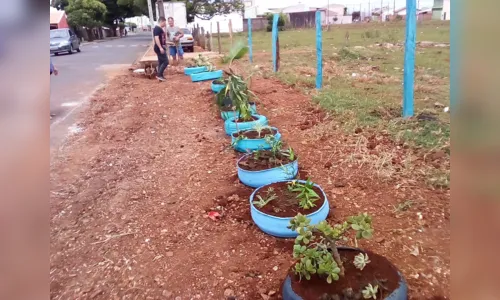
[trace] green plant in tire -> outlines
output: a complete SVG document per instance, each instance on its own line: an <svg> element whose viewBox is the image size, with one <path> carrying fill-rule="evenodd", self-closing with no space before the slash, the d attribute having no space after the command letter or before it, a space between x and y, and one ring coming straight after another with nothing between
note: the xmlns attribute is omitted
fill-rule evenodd
<svg viewBox="0 0 500 300"><path fill-rule="evenodd" d="M302 184L295 180L288 183L288 187L289 191L293 192L298 193L297 197L299 200L299 206L304 209L310 209L315 206L316 206L315 202L320 199L319 195L314 191L314 183L310 179L306 179L308 180Z"/></svg>
<svg viewBox="0 0 500 300"><path fill-rule="evenodd" d="M278 198L274 191L274 190L271 186L266 192L266 196L264 197L260 196L262 195L257 195L257 197L258 201L253 201L252 203L259 208L263 208L265 206L270 202Z"/></svg>
<svg viewBox="0 0 500 300"><path fill-rule="evenodd" d="M229 63L228 70L223 70L228 77L224 81L226 87L219 92L216 97L216 100L219 107L223 107L227 104L229 99L235 115L237 110L239 113L239 118L245 121L252 121L252 114L250 102L250 98L256 98L255 94L249 90L247 81L243 77L242 75L236 73L231 67L233 62L244 57L248 53L249 49L242 41L238 41L231 49L228 55L223 58L223 63Z"/></svg>
<svg viewBox="0 0 500 300"><path fill-rule="evenodd" d="M362 291L363 298L366 299L377 299L378 287L378 285L372 286L372 284L368 284Z"/></svg>
<svg viewBox="0 0 500 300"><path fill-rule="evenodd" d="M371 225L371 217L365 213L356 216L350 217L345 222L331 226L325 220L315 225L310 224L311 220L300 213L292 219L288 227L298 233L293 250L293 257L297 260L294 266L294 272L302 279L310 280L313 274L325 279L329 283L336 281L345 274L344 266L337 248L337 241L346 239L345 234L350 230L356 231L356 234L366 231L373 232ZM361 233L360 237L365 237L369 235ZM362 226L353 226L354 224L358 225L361 223L365 224Z"/></svg>
<svg viewBox="0 0 500 300"><path fill-rule="evenodd" d="M206 67L208 72L215 70L215 68L211 62L210 61L208 57L201 55L203 54L198 54L198 56L191 59L190 67Z"/></svg>

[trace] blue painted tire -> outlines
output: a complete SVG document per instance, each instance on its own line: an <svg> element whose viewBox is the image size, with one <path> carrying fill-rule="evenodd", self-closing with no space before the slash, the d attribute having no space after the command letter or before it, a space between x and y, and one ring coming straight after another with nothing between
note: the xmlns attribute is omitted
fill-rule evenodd
<svg viewBox="0 0 500 300"><path fill-rule="evenodd" d="M223 74L222 70L216 70L218 71L204 72L192 74L190 75L191 77L192 82L197 82L202 81L213 80L221 78L223 75Z"/></svg>
<svg viewBox="0 0 500 300"><path fill-rule="evenodd" d="M238 125L234 122L233 121L238 118L232 117L226 120L224 124L225 131L227 135L231 136L231 135L239 130L247 130L251 129L257 124L264 126L268 125L268 121L266 117L262 115L253 114L252 116L256 117L257 119L258 120L247 122L238 122Z"/></svg>
<svg viewBox="0 0 500 300"><path fill-rule="evenodd" d="M238 177L241 182L246 185L254 188L258 188L262 186L277 182L289 180L293 179L297 176L298 170L298 159L292 162L285 165L265 170L253 171L245 170L239 167L238 163L247 157L252 154L247 154L242 157L237 161L237 165Z"/></svg>
<svg viewBox="0 0 500 300"><path fill-rule="evenodd" d="M185 75L189 75L198 73L205 72L207 71L207 67L205 66L201 67L188 67L184 68L184 73Z"/></svg>
<svg viewBox="0 0 500 300"><path fill-rule="evenodd" d="M396 289L389 295L382 300L408 300L408 287L406 281L401 273L395 266L391 264L398 272L399 276L400 276L399 287ZM289 276L288 274L282 286L282 296L283 300L305 300L299 296L294 292L292 287L290 274ZM345 247L338 247L339 250L346 250L359 251L363 252L363 250L355 248Z"/></svg>
<svg viewBox="0 0 500 300"><path fill-rule="evenodd" d="M234 117L234 113L236 113L232 111L221 111L221 116L223 120L226 120L232 117ZM252 114L257 114L257 109L255 104L256 103L250 105L250 106ZM237 114L239 115L238 111L236 111Z"/></svg>
<svg viewBox="0 0 500 300"><path fill-rule="evenodd" d="M250 152L261 149L263 150L267 150L271 149L271 145L270 144L266 142L264 138L258 139L246 139L240 140L235 143L234 143L236 139L233 134L231 136L232 140L233 148L237 151L245 153ZM278 130L277 128L273 127L270 128L277 131L275 135L274 136L276 141L279 141L281 139L281 135Z"/></svg>
<svg viewBox="0 0 500 300"><path fill-rule="evenodd" d="M218 93L219 92L227 86L224 84L220 84L214 83L215 79L211 84L211 88L214 93Z"/></svg>
<svg viewBox="0 0 500 300"><path fill-rule="evenodd" d="M263 186L258 188L251 194L250 198L251 216L255 224L264 232L270 235L281 238L294 238L298 235L296 231L287 228L290 224L290 220L294 217L277 217L263 213L256 208L253 203L253 199L259 190L267 187ZM311 220L311 224L317 224L327 218L329 211L329 203L326 195L319 185L314 184L322 191L325 200L322 206L316 211L306 216ZM306 181L298 180L298 182L304 183ZM281 182L289 182L289 180Z"/></svg>

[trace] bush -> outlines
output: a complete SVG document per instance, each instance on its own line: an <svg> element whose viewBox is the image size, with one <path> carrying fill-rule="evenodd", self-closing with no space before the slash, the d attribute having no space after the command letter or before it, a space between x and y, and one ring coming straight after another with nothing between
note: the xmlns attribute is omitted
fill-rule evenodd
<svg viewBox="0 0 500 300"><path fill-rule="evenodd" d="M280 14L278 21L278 29L279 31L283 31L286 24L286 18L285 14L281 13ZM265 15L268 21L267 30L269 32L273 31L272 30L272 26L273 22L274 14L269 13Z"/></svg>

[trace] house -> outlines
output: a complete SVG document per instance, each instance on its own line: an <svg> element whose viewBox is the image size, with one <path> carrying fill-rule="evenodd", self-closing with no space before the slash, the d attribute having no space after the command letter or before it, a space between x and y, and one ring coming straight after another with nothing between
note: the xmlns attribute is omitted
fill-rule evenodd
<svg viewBox="0 0 500 300"><path fill-rule="evenodd" d="M439 20L450 20L451 15L450 8L450 0L434 0L434 4L432 8L432 19Z"/></svg>
<svg viewBox="0 0 500 300"><path fill-rule="evenodd" d="M65 11L53 9L51 7L50 14L50 29L70 28L67 21L67 17L65 13Z"/></svg>
<svg viewBox="0 0 500 300"><path fill-rule="evenodd" d="M373 9L371 15L372 15L372 19L376 21L382 19L383 22L387 21L393 15L393 11L391 10L389 6L385 6L387 7L377 8Z"/></svg>

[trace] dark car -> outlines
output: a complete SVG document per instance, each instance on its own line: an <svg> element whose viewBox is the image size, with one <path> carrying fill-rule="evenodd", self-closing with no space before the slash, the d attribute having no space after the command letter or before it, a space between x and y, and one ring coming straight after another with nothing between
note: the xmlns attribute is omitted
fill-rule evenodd
<svg viewBox="0 0 500 300"><path fill-rule="evenodd" d="M74 33L71 29L67 28L57 29L50 30L50 53L56 55L60 53L65 52L71 54L76 50L77 52L81 52L80 47L80 41L78 37Z"/></svg>

